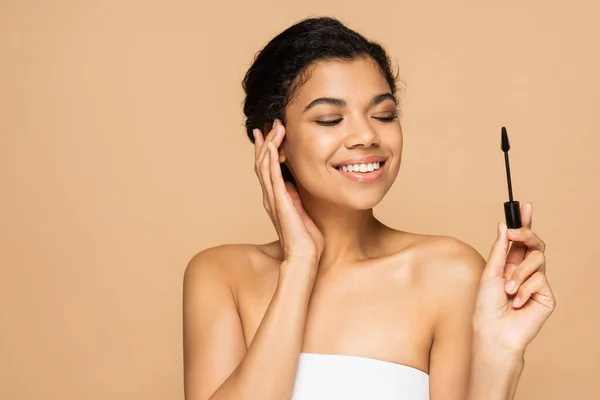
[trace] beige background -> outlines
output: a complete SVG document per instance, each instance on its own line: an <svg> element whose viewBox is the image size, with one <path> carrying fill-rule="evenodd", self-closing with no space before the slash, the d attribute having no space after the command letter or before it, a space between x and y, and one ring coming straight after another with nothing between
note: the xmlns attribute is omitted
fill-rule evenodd
<svg viewBox="0 0 600 400"><path fill-rule="evenodd" d="M529 350L517 399L598 399L600 372L598 269L599 186L600 32L597 1L472 1L294 2L258 0L237 3L190 1L1 1L0 10L0 398L9 400L182 399L181 287L185 265L202 248L228 242L263 242L275 237L261 204L260 191L252 169L253 151L243 132L241 79L254 54L276 34L305 16L336 15L351 27L384 44L397 62L406 85L403 97L404 157L397 182L376 213L387 223L404 230L453 235L475 246L486 257L494 239L496 222L502 219L506 190L499 131L506 124L512 141L511 160L516 200L534 203L534 229L548 244L548 273L558 300L557 310Z"/></svg>

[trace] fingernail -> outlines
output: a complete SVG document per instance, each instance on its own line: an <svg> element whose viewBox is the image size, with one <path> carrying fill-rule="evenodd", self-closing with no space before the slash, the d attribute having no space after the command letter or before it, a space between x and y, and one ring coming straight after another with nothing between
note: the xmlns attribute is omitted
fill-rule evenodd
<svg viewBox="0 0 600 400"><path fill-rule="evenodd" d="M252 132L254 138L256 141L257 132L256 134L256 129L253 129Z"/></svg>
<svg viewBox="0 0 600 400"><path fill-rule="evenodd" d="M508 232L510 234L513 236L518 236L520 233L520 229L509 229Z"/></svg>
<svg viewBox="0 0 600 400"><path fill-rule="evenodd" d="M273 129L276 133L279 125L279 120L277 119L275 119L273 125Z"/></svg>
<svg viewBox="0 0 600 400"><path fill-rule="evenodd" d="M519 297L515 297L513 301L513 307L519 307L521 304L521 299Z"/></svg>
<svg viewBox="0 0 600 400"><path fill-rule="evenodd" d="M506 224L504 222L500 221L498 225L498 236L502 235L506 228Z"/></svg>
<svg viewBox="0 0 600 400"><path fill-rule="evenodd" d="M512 294L514 290L516 287L516 283L513 279L506 284L505 289L507 293Z"/></svg>

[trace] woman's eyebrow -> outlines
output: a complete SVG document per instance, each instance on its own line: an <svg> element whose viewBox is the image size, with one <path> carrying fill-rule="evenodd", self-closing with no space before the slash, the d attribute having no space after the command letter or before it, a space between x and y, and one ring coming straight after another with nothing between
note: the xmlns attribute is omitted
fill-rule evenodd
<svg viewBox="0 0 600 400"><path fill-rule="evenodd" d="M397 106L397 101L395 97L396 96L391 95L393 94L389 92L385 93L374 96L370 103L372 105L376 105L386 100L392 100Z"/></svg>
<svg viewBox="0 0 600 400"><path fill-rule="evenodd" d="M336 98L326 97L322 97L314 100L306 106L302 113L306 112L313 107L320 104L327 104L340 107L343 107L347 105L346 101L342 99ZM370 102L370 105L376 105L386 100L392 100L397 105L397 100L391 93L387 92L374 96Z"/></svg>
<svg viewBox="0 0 600 400"><path fill-rule="evenodd" d="M336 106L343 107L347 105L346 101L342 99L326 97L322 97L314 100L306 106L303 112L306 112L311 108L317 105L322 104L328 104Z"/></svg>

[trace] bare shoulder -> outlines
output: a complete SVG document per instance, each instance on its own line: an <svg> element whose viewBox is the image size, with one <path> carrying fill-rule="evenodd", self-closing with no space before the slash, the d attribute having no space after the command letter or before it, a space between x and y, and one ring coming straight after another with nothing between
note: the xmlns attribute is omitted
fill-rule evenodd
<svg viewBox="0 0 600 400"><path fill-rule="evenodd" d="M273 243L263 245L251 244L225 244L212 247L200 251L191 258L186 267L184 277L184 283L189 284L199 280L204 280L209 279L214 282L218 282L231 285L237 281L256 273L272 264L268 261L276 261L277 257L277 253L276 248Z"/></svg>
<svg viewBox="0 0 600 400"><path fill-rule="evenodd" d="M435 263L430 264L440 270L436 272L442 273L446 276L453 276L471 279L475 278L479 278L485 264L485 260L482 256L474 247L467 243L451 236L432 236L430 239L431 243L429 244L430 248L429 256L433 257L432 259Z"/></svg>
<svg viewBox="0 0 600 400"><path fill-rule="evenodd" d="M486 264L485 260L482 256L474 247L467 243L451 236L431 236L426 246L428 251L423 252L427 262L425 267L429 292L436 301L438 307L445 307L454 310L458 308L470 309L474 305L480 282L481 275Z"/></svg>
<svg viewBox="0 0 600 400"><path fill-rule="evenodd" d="M454 237L441 235L411 234L410 244L411 252L423 273L429 285L436 291L442 287L453 288L459 291L468 286L472 287L478 283L486 263L481 254L471 245Z"/></svg>

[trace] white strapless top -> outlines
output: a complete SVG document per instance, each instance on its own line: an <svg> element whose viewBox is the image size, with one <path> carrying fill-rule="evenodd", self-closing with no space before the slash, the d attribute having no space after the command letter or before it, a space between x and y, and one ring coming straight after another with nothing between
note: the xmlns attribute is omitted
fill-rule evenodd
<svg viewBox="0 0 600 400"><path fill-rule="evenodd" d="M293 392L292 400L423 400L429 400L429 374L412 367L375 359L357 356L305 353L301 353Z"/></svg>

